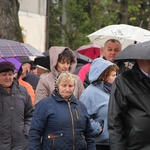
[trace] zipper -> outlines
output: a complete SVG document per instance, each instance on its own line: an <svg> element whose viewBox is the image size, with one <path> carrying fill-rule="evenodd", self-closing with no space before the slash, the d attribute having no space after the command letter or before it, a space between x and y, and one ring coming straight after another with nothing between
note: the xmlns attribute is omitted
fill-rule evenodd
<svg viewBox="0 0 150 150"><path fill-rule="evenodd" d="M72 124L72 129L73 143L73 150L75 150L75 137L74 124L74 120L71 108L70 102L68 101L69 112L70 112Z"/></svg>

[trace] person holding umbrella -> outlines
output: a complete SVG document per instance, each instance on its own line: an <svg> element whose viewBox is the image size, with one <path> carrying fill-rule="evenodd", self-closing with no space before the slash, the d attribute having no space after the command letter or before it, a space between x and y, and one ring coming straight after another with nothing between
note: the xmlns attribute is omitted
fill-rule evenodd
<svg viewBox="0 0 150 150"><path fill-rule="evenodd" d="M109 106L108 113L108 129L110 137L110 146L111 150L150 150L150 132L149 134L150 128L150 56L150 40L149 42L145 42L129 46L115 58L118 60L123 61L130 60L135 61L135 63L131 70L126 71L121 74L117 76L113 84L110 96Z"/></svg>
<svg viewBox="0 0 150 150"><path fill-rule="evenodd" d="M55 80L60 73L66 71L71 72L69 73L74 73L76 68L77 62L77 60L73 52L70 48L66 47L58 46L52 46L49 51L50 63L50 70L52 71L45 76L40 78L40 79L37 86L35 93L35 104L36 104L42 99L52 95L52 93L55 88ZM84 87L80 79L76 74L75 76L76 80L74 94L76 98L79 98L81 94L84 89Z"/></svg>

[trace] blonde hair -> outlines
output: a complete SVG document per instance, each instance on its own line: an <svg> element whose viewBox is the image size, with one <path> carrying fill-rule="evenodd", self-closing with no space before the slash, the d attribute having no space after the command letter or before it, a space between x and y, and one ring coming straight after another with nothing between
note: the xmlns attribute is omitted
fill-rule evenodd
<svg viewBox="0 0 150 150"><path fill-rule="evenodd" d="M58 89L58 86L61 81L72 81L73 79L75 85L75 79L74 75L68 72L62 72L57 78L55 82L55 89Z"/></svg>

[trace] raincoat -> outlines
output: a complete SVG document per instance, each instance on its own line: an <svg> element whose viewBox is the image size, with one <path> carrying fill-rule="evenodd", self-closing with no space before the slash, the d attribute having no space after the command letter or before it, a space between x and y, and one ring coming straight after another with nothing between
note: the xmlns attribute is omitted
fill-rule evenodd
<svg viewBox="0 0 150 150"><path fill-rule="evenodd" d="M94 131L96 145L109 145L109 138L107 126L108 108L109 98L110 94L104 90L104 84L103 80L100 84L92 84L93 82L97 80L104 70L108 68L109 66L114 65L114 64L101 58L98 58L94 60L93 61L90 68L89 75L89 80L91 84L84 90L79 100L83 102L85 105L90 116L91 120L91 124Z"/></svg>
<svg viewBox="0 0 150 150"><path fill-rule="evenodd" d="M117 76L114 83L112 87L110 99L109 108L108 128L110 136L110 146L111 150L150 150L150 96L150 78L149 78L138 68L137 64L135 64L132 69L121 74Z"/></svg>
<svg viewBox="0 0 150 150"><path fill-rule="evenodd" d="M56 47L51 47L49 51L50 61L50 66L51 72L44 76L44 78L40 78L39 82L36 89L35 96L35 104L42 99L52 95L52 93L55 88L55 81L57 77L57 76L61 73L56 70L56 66L58 61L58 57L60 53L62 53L65 49L67 47L60 47L54 46ZM75 87L74 94L77 99L79 98L81 94L84 89L83 83L77 75L74 75L76 80L75 83ZM76 58L71 49L69 49L74 57L74 61L71 65L69 71L70 73L74 73L74 72L76 68L77 62Z"/></svg>

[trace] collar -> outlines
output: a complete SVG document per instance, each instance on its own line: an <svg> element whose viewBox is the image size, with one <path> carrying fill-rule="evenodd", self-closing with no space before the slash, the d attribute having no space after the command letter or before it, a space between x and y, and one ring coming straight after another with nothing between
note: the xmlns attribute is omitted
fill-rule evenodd
<svg viewBox="0 0 150 150"><path fill-rule="evenodd" d="M137 80L142 80L146 78L149 79L150 79L150 78L149 78L147 73L140 69L137 63L135 63L131 70L134 70L135 74L135 76L139 79Z"/></svg>
<svg viewBox="0 0 150 150"><path fill-rule="evenodd" d="M55 89L52 94L56 101L60 102L64 101L67 102L64 98L60 97L62 96L60 95L59 94ZM73 94L69 99L68 102L77 104L77 100Z"/></svg>
<svg viewBox="0 0 150 150"><path fill-rule="evenodd" d="M150 78L150 74L147 73L140 68L139 68L143 74L144 74L149 78Z"/></svg>

